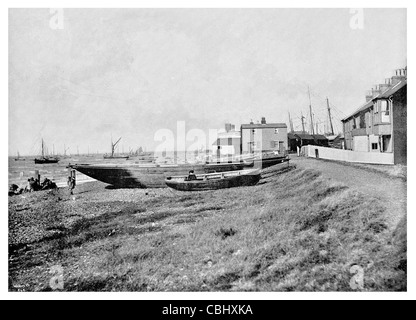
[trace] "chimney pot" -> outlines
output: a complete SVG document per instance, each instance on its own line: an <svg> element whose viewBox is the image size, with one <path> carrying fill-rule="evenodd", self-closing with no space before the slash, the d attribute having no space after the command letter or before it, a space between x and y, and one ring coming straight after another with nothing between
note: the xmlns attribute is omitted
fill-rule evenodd
<svg viewBox="0 0 416 320"><path fill-rule="evenodd" d="M261 124L266 124L266 120L265 117L262 117L261 122Z"/></svg>

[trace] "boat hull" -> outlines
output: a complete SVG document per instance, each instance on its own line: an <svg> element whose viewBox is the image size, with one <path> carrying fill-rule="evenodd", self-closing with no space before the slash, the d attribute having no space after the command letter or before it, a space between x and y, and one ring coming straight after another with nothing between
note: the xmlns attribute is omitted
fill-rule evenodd
<svg viewBox="0 0 416 320"><path fill-rule="evenodd" d="M181 191L202 191L223 189L230 188L256 185L259 181L261 177L261 170L243 170L250 172L240 174L239 170L235 175L226 176L222 177L218 174L213 178L205 176L205 180L203 176L204 175L200 175L197 180L187 181L183 178L176 179L169 177L165 180L166 185L174 189Z"/></svg>
<svg viewBox="0 0 416 320"><path fill-rule="evenodd" d="M124 164L120 165L112 164L93 165L89 164L75 164L68 166L92 178L119 188L163 188L167 187L164 180L168 177L173 176L187 175L190 170L194 170L195 174L207 174L217 172L223 172L247 169L262 169L287 161L287 157L278 156L262 159L258 159L247 162L196 164L172 165L157 165L153 164L147 166L143 164Z"/></svg>
<svg viewBox="0 0 416 320"><path fill-rule="evenodd" d="M59 159L34 159L35 164L51 164L58 163L59 161Z"/></svg>
<svg viewBox="0 0 416 320"><path fill-rule="evenodd" d="M103 156L104 159L127 159L125 160L129 159L129 156Z"/></svg>
<svg viewBox="0 0 416 320"><path fill-rule="evenodd" d="M68 165L72 168L90 177L114 186L120 188L166 188L165 179L170 176L187 175L191 169L197 174L241 170L245 167L244 163L233 164L222 164L216 165L207 164L160 166L145 166L132 164L130 165L98 165L80 164Z"/></svg>

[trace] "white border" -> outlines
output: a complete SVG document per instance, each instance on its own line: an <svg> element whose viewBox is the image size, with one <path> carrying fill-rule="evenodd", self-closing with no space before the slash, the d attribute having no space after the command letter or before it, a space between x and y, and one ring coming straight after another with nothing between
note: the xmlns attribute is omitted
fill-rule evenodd
<svg viewBox="0 0 416 320"><path fill-rule="evenodd" d="M408 18L408 25L407 29L408 37L408 69L413 70L411 58L416 56L414 43L415 17L414 1L397 0L393 1L336 1L300 1L294 0L286 2L266 0L248 1L231 1L227 0L195 1L186 0L176 1L159 0L153 1L135 1L129 0L107 1L89 1L73 0L69 1L34 1L14 1L3 1L1 8L2 65L1 90L2 104L1 131L2 145L8 145L8 46L4 45L8 42L8 8L47 8L51 7L78 8L361 8L407 8ZM414 248L415 238L411 231L408 235L408 264L408 293L270 293L266 292L254 293L197 293L193 292L165 293L24 293L9 293L7 285L8 279L8 263L7 259L8 245L7 197L2 196L1 232L0 299L36 299L45 300L54 299L58 300L65 299L73 300L78 299L118 299L163 300L179 299L184 300L221 300L226 299L245 300L271 300L312 299L321 300L358 299L362 300L379 299L415 299L415 278L411 272L413 268L415 252ZM6 195L8 177L6 175L8 147L5 152L2 156L1 186L0 195ZM408 121L408 163L412 163L414 158L414 149L411 145L414 135L414 129ZM414 200L410 197L408 201L408 228L410 231L415 224L413 216ZM408 171L408 193L414 194L413 181L414 171L412 166ZM409 89L408 104L414 107L413 91ZM415 119L414 108L409 108L408 119Z"/></svg>

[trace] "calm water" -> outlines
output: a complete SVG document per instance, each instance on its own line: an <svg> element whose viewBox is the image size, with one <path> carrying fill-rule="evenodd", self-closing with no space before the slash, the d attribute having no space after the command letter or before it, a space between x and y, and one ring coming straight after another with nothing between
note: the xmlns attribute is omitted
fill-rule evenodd
<svg viewBox="0 0 416 320"><path fill-rule="evenodd" d="M128 160L122 159L118 159L104 160L102 154L89 156L74 156L66 158L60 158L59 162L55 164L34 164L34 157L21 157L27 159L24 161L15 161L15 157L9 157L8 166L9 171L8 174L8 179L9 185L13 183L23 187L27 185L27 180L32 177L35 177L35 171L38 170L41 176L41 182L46 177L54 182L61 187L67 185L68 169L68 164L75 164L88 163L92 164L107 163L124 164L135 163L137 159L133 158ZM186 157L184 152L182 152L177 154L178 159L178 163L184 162L185 157L188 160L195 159L195 153L189 153ZM81 183L89 181L93 181L95 180L81 173L76 172L77 183ZM158 159L163 159L163 155L155 154Z"/></svg>
<svg viewBox="0 0 416 320"><path fill-rule="evenodd" d="M9 173L8 171L9 185L15 183L21 187L27 185L27 180L31 177L35 177L35 171L38 170L41 176L41 182L46 177L52 180L59 186L66 186L68 174L68 168L66 168L70 162L71 164L82 163L102 163L104 162L102 155L90 157L82 156L76 157L62 158L57 164L34 164L34 157L27 157L25 161L15 161L15 157L9 157ZM77 181L80 183L88 181L93 181L95 180L78 172L76 173ZM112 159L111 162L115 162Z"/></svg>

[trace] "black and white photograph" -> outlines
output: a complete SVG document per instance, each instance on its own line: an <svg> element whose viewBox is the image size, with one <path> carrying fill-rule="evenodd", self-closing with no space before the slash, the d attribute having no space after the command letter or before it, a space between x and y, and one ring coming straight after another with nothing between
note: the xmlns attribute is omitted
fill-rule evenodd
<svg viewBox="0 0 416 320"><path fill-rule="evenodd" d="M58 296L67 292L168 293L196 293L366 293L407 292L407 87L408 66L407 30L408 10L404 7L359 8L197 7L190 7L84 8L8 7L7 97L8 163L7 227L7 293L50 293ZM172 315L197 311L167 306L159 313ZM208 315L226 311L211 305L203 311ZM244 314L252 312L249 307L238 309Z"/></svg>

